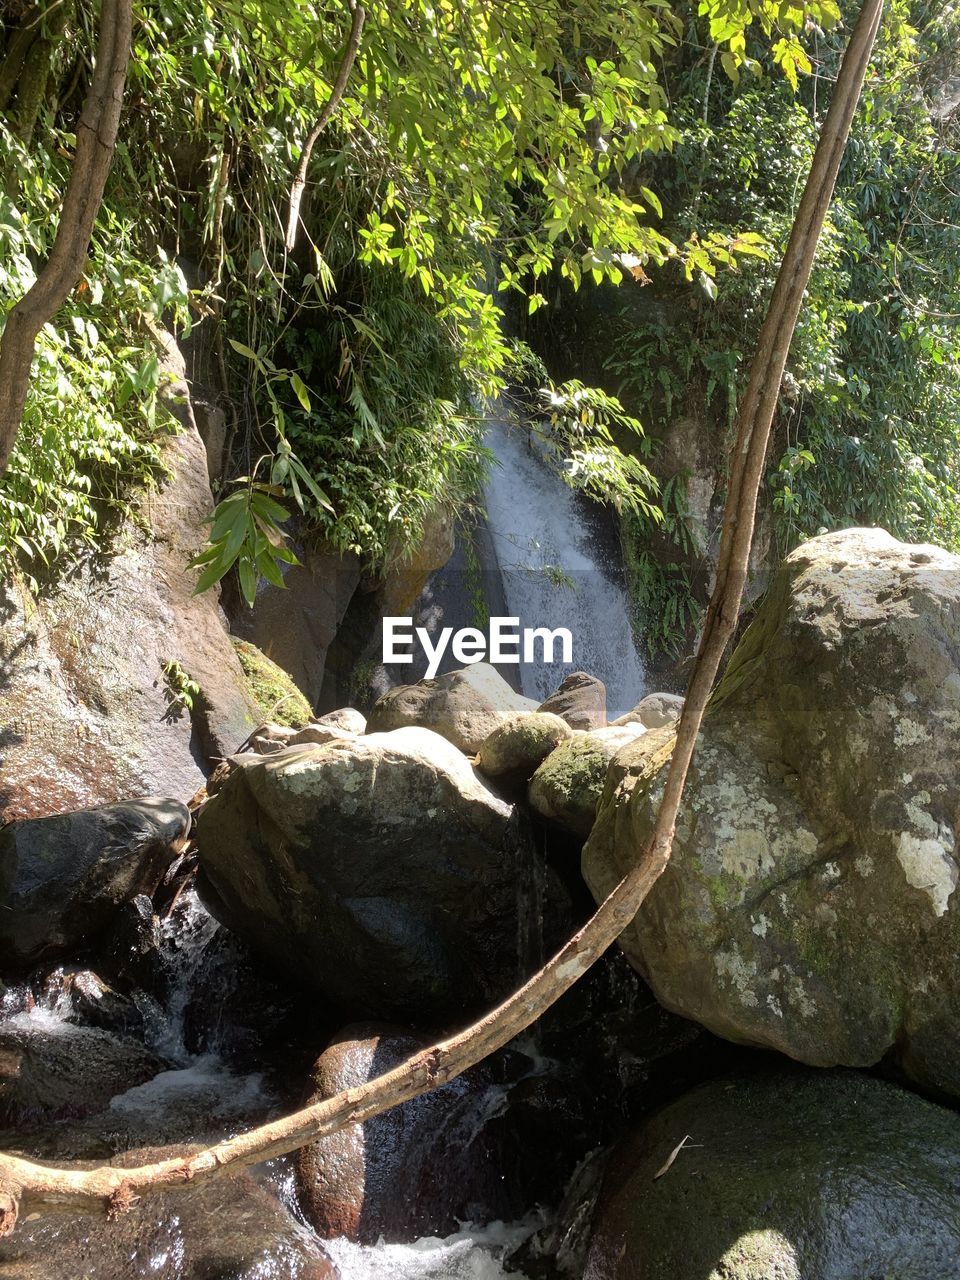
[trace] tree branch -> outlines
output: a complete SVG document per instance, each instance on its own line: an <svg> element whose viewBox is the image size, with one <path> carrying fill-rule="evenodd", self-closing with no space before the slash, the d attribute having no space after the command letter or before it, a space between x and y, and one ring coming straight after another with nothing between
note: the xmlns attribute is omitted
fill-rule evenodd
<svg viewBox="0 0 960 1280"><path fill-rule="evenodd" d="M847 49L797 217L758 344L741 410L723 527L719 571L667 775L664 793L650 841L636 864L585 925L536 975L485 1018L375 1079L190 1156L134 1168L107 1166L86 1170L55 1167L0 1154L0 1235L12 1231L18 1214L65 1203L73 1207L123 1212L145 1191L179 1187L292 1151L352 1123L358 1123L445 1083L500 1048L541 1016L609 947L633 918L669 861L681 797L705 708L724 652L735 629L747 572L759 486L785 361L880 20L883 0L866 0Z"/></svg>
<svg viewBox="0 0 960 1280"><path fill-rule="evenodd" d="M304 143L291 189L285 243L288 253L294 249L299 225L299 212L310 160L315 143L331 119L342 99L359 49L366 13L362 3L354 3L352 23L343 58L334 83L330 97Z"/></svg>
<svg viewBox="0 0 960 1280"><path fill-rule="evenodd" d="M81 275L113 159L131 46L132 0L103 0L94 76L78 123L75 155L54 244L49 257L32 286L8 313L0 344L0 474L5 469L19 431L28 390L36 338L42 328L58 311Z"/></svg>

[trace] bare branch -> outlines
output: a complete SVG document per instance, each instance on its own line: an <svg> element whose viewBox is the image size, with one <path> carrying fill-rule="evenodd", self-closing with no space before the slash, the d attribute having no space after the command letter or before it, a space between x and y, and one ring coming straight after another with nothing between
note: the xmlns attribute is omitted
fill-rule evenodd
<svg viewBox="0 0 960 1280"><path fill-rule="evenodd" d="M305 140L291 189L285 244L288 253L295 247L299 222L299 212L310 160L315 143L333 116L343 97L359 49L366 13L363 5L357 2L353 7L352 24L343 58L334 83L330 97L317 121Z"/></svg>

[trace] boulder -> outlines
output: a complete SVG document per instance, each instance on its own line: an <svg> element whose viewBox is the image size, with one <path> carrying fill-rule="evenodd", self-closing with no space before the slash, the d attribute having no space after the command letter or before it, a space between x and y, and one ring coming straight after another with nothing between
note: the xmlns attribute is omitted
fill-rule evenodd
<svg viewBox="0 0 960 1280"><path fill-rule="evenodd" d="M524 896L542 882L542 907L548 937L555 941L567 926L566 899L557 879L534 852L522 814L490 791L457 748L430 730L412 727L314 746L294 747L268 757L239 756L236 769L200 815L197 830L203 893L213 915L298 979L310 983L354 1015L401 1019L423 1027L480 1010L502 998L540 960Z"/></svg>
<svg viewBox="0 0 960 1280"><path fill-rule="evenodd" d="M564 719L544 711L515 715L496 728L484 741L479 750L478 768L488 777L527 782L540 764L560 743L573 738L574 732Z"/></svg>
<svg viewBox="0 0 960 1280"><path fill-rule="evenodd" d="M812 1065L868 1066L893 1053L913 1079L960 1095L960 904L956 842L960 787L960 558L933 547L905 545L879 530L851 530L816 538L788 556L755 620L745 634L708 709L680 815L672 860L620 942L665 1005L734 1040L771 1047ZM664 782L663 757L653 757L609 791L583 856L583 873L599 901L634 862L649 837Z"/></svg>
<svg viewBox="0 0 960 1280"><path fill-rule="evenodd" d="M337 1270L319 1245L255 1174L242 1172L178 1191L157 1193L146 1197L131 1212L114 1216L48 1213L29 1215L10 1236L0 1242L0 1275L18 1280L141 1280L145 1276L158 1280L337 1280ZM142 1148L115 1159L116 1164L145 1164L190 1153L190 1146Z"/></svg>
<svg viewBox="0 0 960 1280"><path fill-rule="evenodd" d="M615 1280L845 1280L890 1277L900 1280L957 1280L960 1275L960 1117L892 1085L850 1072L763 1076L710 1082L665 1108L615 1150L605 1176L595 1216L586 1275Z"/></svg>
<svg viewBox="0 0 960 1280"><path fill-rule="evenodd" d="M606 690L602 681L586 672L575 672L566 676L557 690L540 705L539 710L561 716L573 729L592 730L607 726L606 705Z"/></svg>
<svg viewBox="0 0 960 1280"><path fill-rule="evenodd" d="M299 1200L304 1213L322 1239L342 1236L363 1244L375 1244L381 1237L388 1242L408 1242L424 1236L444 1236L456 1230L461 1221L494 1221L506 1212L502 1196L504 1151L497 1149L489 1123L502 1113L503 1090L494 1083L488 1068L482 1065L433 1091L359 1125L355 1124L300 1150L296 1159ZM314 1067L311 1104L367 1082L429 1046L430 1041L380 1023L348 1026L323 1053Z"/></svg>
<svg viewBox="0 0 960 1280"><path fill-rule="evenodd" d="M678 695L667 693L654 693L646 696L629 712L613 721L612 724L619 726L634 723L638 723L649 729L656 729L673 725L679 721L684 706L684 698Z"/></svg>
<svg viewBox="0 0 960 1280"><path fill-rule="evenodd" d="M562 743L546 758L533 775L528 790L529 803L540 815L581 836L588 835L593 825L604 787L608 766L620 750L634 742L645 731L641 725L631 725L605 728L579 734Z"/></svg>
<svg viewBox="0 0 960 1280"><path fill-rule="evenodd" d="M116 534L110 555L88 560L34 598L17 575L0 574L0 652L0 822L97 805L130 795L171 794L187 800L203 784L210 761L235 752L259 722L219 609L216 589L194 597L196 574L185 567L209 531L205 523L213 506L204 447L191 423L165 446L164 457L172 478L157 492L144 492L135 498L136 513ZM201 688L188 704L180 695L184 676Z"/></svg>
<svg viewBox="0 0 960 1280"><path fill-rule="evenodd" d="M174 799L147 798L43 818L15 821L0 830L0 963L18 971L44 957L67 952L96 938L114 921L121 906L141 893L151 893L176 854L178 845L191 827L188 808Z"/></svg>
<svg viewBox="0 0 960 1280"><path fill-rule="evenodd" d="M515 715L538 710L534 702L516 693L491 665L480 662L433 679L391 689L376 702L367 720L367 733L377 733L413 725L433 730L470 756L477 753L486 738L502 723Z"/></svg>

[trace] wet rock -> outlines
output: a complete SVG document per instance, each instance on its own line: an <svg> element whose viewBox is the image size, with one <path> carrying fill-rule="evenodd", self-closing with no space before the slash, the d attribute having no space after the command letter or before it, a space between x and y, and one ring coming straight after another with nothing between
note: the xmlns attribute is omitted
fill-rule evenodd
<svg viewBox="0 0 960 1280"><path fill-rule="evenodd" d="M603 1182L586 1274L610 1280L846 1280L853 1277L896 1277L902 1280L956 1280L960 1275L960 1118L892 1085L851 1073L830 1072L717 1081L697 1089L662 1111L616 1149Z"/></svg>
<svg viewBox="0 0 960 1280"><path fill-rule="evenodd" d="M504 1093L482 1065L440 1088L359 1125L353 1125L298 1152L296 1164L301 1207L322 1238L342 1236L359 1243L406 1242L425 1236L450 1234L464 1221L492 1221L510 1212L503 1195L505 1153L498 1142L498 1116L503 1109ZM319 1101L380 1075L429 1045L429 1041L381 1024L360 1024L345 1028L315 1063L311 1101Z"/></svg>
<svg viewBox="0 0 960 1280"><path fill-rule="evenodd" d="M575 730L592 730L607 726L606 705L606 690L602 681L586 672L575 672L566 676L557 690L540 705L539 710L560 716Z"/></svg>
<svg viewBox="0 0 960 1280"><path fill-rule="evenodd" d="M158 492L145 491L137 498L138 512L112 539L113 555L86 561L35 600L15 576L0 575L0 716L0 821L38 817L115 801L119 797L168 793L187 800L203 783L211 761L235 752L257 725L257 717L221 615L216 590L193 596L195 576L184 567L209 530L205 521L213 507L205 451L190 417L181 433L164 442L164 459L173 476ZM177 669L201 687L191 707L177 700Z"/></svg>
<svg viewBox="0 0 960 1280"><path fill-rule="evenodd" d="M484 663L477 663L434 679L392 689L378 699L367 721L367 733L382 732L413 725L434 730L468 755L477 753L485 739L502 723L515 715L537 710L536 703L516 693L491 665Z"/></svg>
<svg viewBox="0 0 960 1280"><path fill-rule="evenodd" d="M184 805L172 799L148 798L43 818L15 821L0 830L0 963L18 970L46 956L60 954L97 938L112 922L121 906L142 892L152 892L177 852L177 846L190 828L190 813Z"/></svg>
<svg viewBox="0 0 960 1280"><path fill-rule="evenodd" d="M408 728L289 750L267 758L240 757L237 770L201 814L197 830L203 895L214 915L291 975L320 989L345 1010L428 1025L484 1008L511 990L521 972L531 972L539 959L525 933L534 886L542 876L542 908L547 939L555 941L567 926L566 896L554 874L539 865L521 814L490 791L455 747L427 729Z"/></svg>
<svg viewBox="0 0 960 1280"><path fill-rule="evenodd" d="M486 776L525 783L545 758L562 742L572 738L575 733L566 722L558 716L543 712L533 712L513 717L502 724L486 738L480 748L478 766Z"/></svg>
<svg viewBox="0 0 960 1280"><path fill-rule="evenodd" d="M672 726L678 722L683 709L684 698L678 695L667 693L654 693L646 696L629 712L612 722L615 726L638 723L649 729L655 729Z"/></svg>
<svg viewBox="0 0 960 1280"><path fill-rule="evenodd" d="M665 1004L731 1039L774 1048L811 1065L869 1066L892 1052L913 1079L960 1095L960 904L956 839L960 780L960 558L934 547L901 544L880 530L850 530L814 539L787 557L766 600L734 654L705 719L681 812L672 860L620 942ZM665 777L663 766L627 779L607 798L584 853L584 875L599 900L632 864L649 837Z"/></svg>
<svg viewBox="0 0 960 1280"><path fill-rule="evenodd" d="M13 1235L0 1242L0 1276L15 1280L142 1280L146 1275L157 1280L337 1280L337 1270L313 1237L291 1215L268 1186L260 1184L252 1173L239 1173L208 1184L144 1197L131 1211L113 1219L92 1215L43 1214L20 1223ZM190 1153L191 1147L142 1148L117 1159L114 1163L143 1164Z"/></svg>
<svg viewBox="0 0 960 1280"><path fill-rule="evenodd" d="M644 731L642 725L632 725L604 728L581 734L561 744L546 758L533 775L528 790L528 798L533 809L542 816L581 836L588 835L593 825L603 790L608 767L619 751L634 742Z"/></svg>
<svg viewBox="0 0 960 1280"><path fill-rule="evenodd" d="M94 1028L74 1025L52 1010L37 1009L0 1020L0 1123L16 1126L59 1119L81 1117L103 1111L113 1097L147 1081L166 1065L137 1039Z"/></svg>
<svg viewBox="0 0 960 1280"><path fill-rule="evenodd" d="M38 1002L46 1007L63 1009L65 1017L72 1021L121 1035L142 1035L144 1024L143 1014L133 999L116 990L93 970L70 967L60 967L45 975L39 986Z"/></svg>

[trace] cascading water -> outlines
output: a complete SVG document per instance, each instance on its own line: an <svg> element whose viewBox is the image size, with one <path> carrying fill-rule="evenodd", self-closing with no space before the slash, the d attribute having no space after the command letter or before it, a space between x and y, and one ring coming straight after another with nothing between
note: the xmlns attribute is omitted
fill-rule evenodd
<svg viewBox="0 0 960 1280"><path fill-rule="evenodd" d="M491 468L484 493L488 524L509 614L520 619L520 627L569 628L573 639L573 662L521 664L521 692L539 701L547 697L570 671L585 670L605 683L609 718L613 718L633 708L644 692L644 672L636 650L625 589L618 580L614 553L605 551L586 504L543 460L523 432L495 421L488 430L486 442L499 463Z"/></svg>

